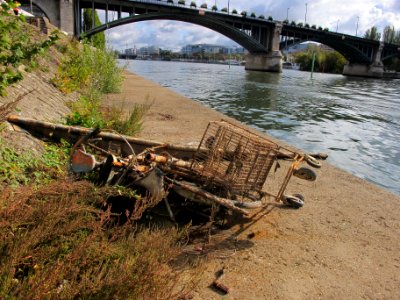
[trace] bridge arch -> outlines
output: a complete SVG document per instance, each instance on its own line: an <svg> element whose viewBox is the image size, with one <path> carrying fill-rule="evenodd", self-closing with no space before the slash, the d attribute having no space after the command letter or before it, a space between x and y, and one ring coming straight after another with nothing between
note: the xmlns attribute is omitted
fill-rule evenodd
<svg viewBox="0 0 400 300"><path fill-rule="evenodd" d="M244 32L238 29L234 29L229 25L217 19L212 19L197 15L192 15L168 13L161 13L157 12L155 13L150 13L130 16L112 21L82 33L80 37L84 36L89 37L95 34L103 31L109 29L123 25L145 21L160 20L168 20L185 22L205 27L221 34L236 42L251 53L267 53L268 51L266 47Z"/></svg>
<svg viewBox="0 0 400 300"><path fill-rule="evenodd" d="M48 18L48 13L47 13L43 10L41 6L33 2L32 3L32 11L33 15L41 17L45 17L50 20L49 16ZM21 9L26 10L24 11L30 12L31 10L30 5L30 1L24 0L22 1L20 1L21 7Z"/></svg>
<svg viewBox="0 0 400 300"><path fill-rule="evenodd" d="M367 55L369 53L364 53L357 48L352 44L342 43L338 43L334 40L330 41L327 39L321 39L317 37L313 37L306 39L296 39L295 42L288 42L288 47L292 46L306 42L314 42L318 43L323 44L333 49L343 55L348 62L367 63L371 61L374 54L372 51ZM285 47L286 41L280 42L280 48L282 51Z"/></svg>
<svg viewBox="0 0 400 300"><path fill-rule="evenodd" d="M60 20L59 12L60 10L58 3L58 1L48 0L33 0L32 3L33 7L36 8L39 13L43 13L44 15L51 23L56 25L59 24ZM29 12L30 10L30 0L23 0L19 1L24 8Z"/></svg>

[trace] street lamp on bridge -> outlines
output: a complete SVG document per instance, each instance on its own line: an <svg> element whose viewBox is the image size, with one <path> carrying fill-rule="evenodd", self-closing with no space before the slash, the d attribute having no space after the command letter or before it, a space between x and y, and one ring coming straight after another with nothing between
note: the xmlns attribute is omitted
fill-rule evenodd
<svg viewBox="0 0 400 300"><path fill-rule="evenodd" d="M306 19L307 21L307 9L308 3L305 3L305 8L306 6L305 13L305 20L304 24L308 23L307 22Z"/></svg>
<svg viewBox="0 0 400 300"><path fill-rule="evenodd" d="M287 8L287 15L286 20L289 21L288 17L289 9L291 8Z"/></svg>
<svg viewBox="0 0 400 300"><path fill-rule="evenodd" d="M338 26L340 19L337 20L336 32L338 32Z"/></svg>
<svg viewBox="0 0 400 300"><path fill-rule="evenodd" d="M357 37L358 28L359 22L359 16L357 16L356 32L355 35Z"/></svg>

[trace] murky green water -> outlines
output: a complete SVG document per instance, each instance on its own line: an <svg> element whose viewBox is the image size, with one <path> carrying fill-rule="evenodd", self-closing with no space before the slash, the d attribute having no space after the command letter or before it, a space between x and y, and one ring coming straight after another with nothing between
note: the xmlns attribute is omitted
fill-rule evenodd
<svg viewBox="0 0 400 300"><path fill-rule="evenodd" d="M325 152L329 154L329 162L358 176L364 178L400 195L400 80L385 80L344 77L340 75L316 74L310 80L310 74L305 72L285 70L282 74L244 71L244 67L220 65L135 60L129 63L128 69L137 74L152 80L163 86L168 87L188 97L199 101L219 111L309 152Z"/></svg>

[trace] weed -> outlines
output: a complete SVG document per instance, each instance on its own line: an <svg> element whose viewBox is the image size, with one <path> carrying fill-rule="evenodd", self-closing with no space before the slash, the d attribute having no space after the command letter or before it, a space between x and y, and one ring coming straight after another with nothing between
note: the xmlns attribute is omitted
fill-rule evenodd
<svg viewBox="0 0 400 300"><path fill-rule="evenodd" d="M72 299L76 298L83 299L173 299L184 296L194 287L193 277L182 276L182 270L173 268L171 264L180 252L178 231L174 229L148 229L130 224L123 226L106 229L104 225L107 220L107 214L98 209L98 204L104 201L110 191L103 188L97 188L85 181L77 182L60 181L35 189L27 187L21 188L17 191L7 190L0 197L0 298L11 299Z"/></svg>
<svg viewBox="0 0 400 300"><path fill-rule="evenodd" d="M61 147L57 145L46 144L44 153L40 159L27 152L19 154L12 148L7 146L5 142L0 138L0 161L2 162L0 165L0 184L8 185L14 188L20 185L34 184L39 185L46 184L55 179L65 174L65 167L68 154L68 149L69 145L67 143L63 143Z"/></svg>
<svg viewBox="0 0 400 300"><path fill-rule="evenodd" d="M144 114L145 115L148 111L154 102L146 102L142 104L135 104L132 110L128 113L124 112L123 105L119 108L116 107L106 108L103 109L104 113L103 112L104 119L106 123L106 128L111 129L123 134L130 135L134 135L140 132L142 128Z"/></svg>

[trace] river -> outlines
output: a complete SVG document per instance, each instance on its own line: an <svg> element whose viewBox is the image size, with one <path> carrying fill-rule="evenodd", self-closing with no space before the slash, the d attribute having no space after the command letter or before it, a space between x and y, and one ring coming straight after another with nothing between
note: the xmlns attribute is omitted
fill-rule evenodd
<svg viewBox="0 0 400 300"><path fill-rule="evenodd" d="M400 195L400 80L389 80L345 77L341 75L314 73L312 80L309 73L292 70L284 70L282 74L246 71L243 66L234 66L193 63L136 60L128 62L127 69L141 76L156 82L162 86L170 88L187 97L199 101L204 104L277 138L310 152L324 152L329 154L328 161L336 166Z"/></svg>

